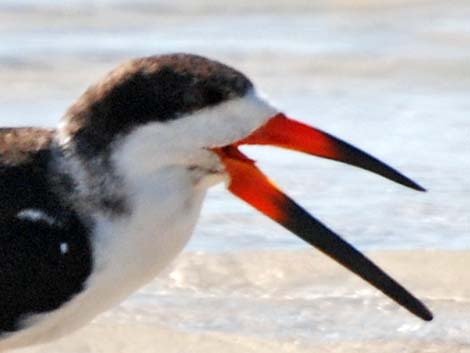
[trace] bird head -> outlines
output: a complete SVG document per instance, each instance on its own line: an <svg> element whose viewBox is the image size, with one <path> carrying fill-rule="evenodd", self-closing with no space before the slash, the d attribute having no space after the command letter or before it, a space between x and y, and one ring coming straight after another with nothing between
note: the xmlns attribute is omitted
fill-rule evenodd
<svg viewBox="0 0 470 353"><path fill-rule="evenodd" d="M126 173L137 175L148 174L160 168L173 167L183 168L194 177L196 187L205 187L224 181L229 191L256 209L335 260L380 290L392 299L422 319L431 320L433 315L420 301L352 246L316 219L280 190L257 168L256 163L238 149L244 145L270 145L346 163L372 172L415 190L423 191L423 188L405 176L372 156L325 132L290 118L260 97L250 80L241 73L221 63L194 55L176 54L134 60L117 68L98 84L90 88L68 111L60 129L63 144L71 144L80 158L87 159L119 153L119 163L127 169Z"/></svg>

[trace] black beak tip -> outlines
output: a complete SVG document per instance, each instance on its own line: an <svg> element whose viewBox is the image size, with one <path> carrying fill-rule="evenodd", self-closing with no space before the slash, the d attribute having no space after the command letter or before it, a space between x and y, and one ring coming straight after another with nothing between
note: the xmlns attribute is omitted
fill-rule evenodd
<svg viewBox="0 0 470 353"><path fill-rule="evenodd" d="M418 317L425 321L429 322L433 320L433 315L432 313L426 305L417 299L413 298L413 303L408 303L408 305L404 305L410 312L414 314Z"/></svg>
<svg viewBox="0 0 470 353"><path fill-rule="evenodd" d="M429 322L433 320L433 318L434 318L432 313L428 310L425 310L427 311L423 313L421 317L423 320Z"/></svg>
<svg viewBox="0 0 470 353"><path fill-rule="evenodd" d="M414 183L414 185L412 187L414 190L422 192L427 192L427 189L426 189L418 184L416 183Z"/></svg>

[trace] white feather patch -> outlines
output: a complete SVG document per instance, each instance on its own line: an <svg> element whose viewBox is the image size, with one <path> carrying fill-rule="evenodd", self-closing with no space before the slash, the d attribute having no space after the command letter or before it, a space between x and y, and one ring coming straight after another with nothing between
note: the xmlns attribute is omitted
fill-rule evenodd
<svg viewBox="0 0 470 353"><path fill-rule="evenodd" d="M50 225L52 225L56 222L54 218L50 216L45 212L39 209L34 209L30 208L32 209L24 209L17 213L16 217L19 219L28 220L35 222L41 221L45 221L46 222Z"/></svg>

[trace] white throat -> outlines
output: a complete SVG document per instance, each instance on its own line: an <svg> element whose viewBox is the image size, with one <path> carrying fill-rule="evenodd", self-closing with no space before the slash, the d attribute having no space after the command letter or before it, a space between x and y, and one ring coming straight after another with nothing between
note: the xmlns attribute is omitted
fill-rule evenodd
<svg viewBox="0 0 470 353"><path fill-rule="evenodd" d="M209 187L224 180L225 175L223 167L216 154L209 150L208 147L225 145L245 137L276 113L274 109L252 91L245 96L184 116L172 121L150 123L140 127L126 136L116 148L111 159L117 174L121 176L128 194L128 201L131 212L121 225L118 220L111 220L109 226L119 231L119 247L125 249L123 256L129 253L129 268L137 261L139 266L146 265L153 276L163 268L184 246L189 239L198 217L204 196ZM106 258L105 254L98 258Z"/></svg>
<svg viewBox="0 0 470 353"><path fill-rule="evenodd" d="M213 107L207 108L169 122L155 122L144 125L131 132L116 148L111 158L117 174L121 176L127 191L131 213L125 223L118 226L127 242L126 247L147 256L140 256L140 261L147 261L149 267L155 267L155 273L169 262L184 246L189 239L197 219L206 190L211 186L224 180L225 174L223 167L216 154L207 148L211 147L227 145L248 135L276 113L277 111L252 91L243 97L231 100Z"/></svg>

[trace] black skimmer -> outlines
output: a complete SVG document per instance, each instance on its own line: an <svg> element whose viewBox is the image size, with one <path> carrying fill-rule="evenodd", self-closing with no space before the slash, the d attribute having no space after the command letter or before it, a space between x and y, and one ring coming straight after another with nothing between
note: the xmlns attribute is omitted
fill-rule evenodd
<svg viewBox="0 0 470 353"><path fill-rule="evenodd" d="M100 313L110 308L156 276L184 247L193 232L207 188L224 180L231 192L362 278L421 319L432 320L432 314L419 300L343 239L310 215L269 181L249 158L237 148L244 144L273 145L343 162L368 170L416 190L424 190L419 185L373 157L330 135L287 117L258 96L252 82L241 73L221 63L194 55L176 54L137 59L120 66L82 95L66 113L57 129L21 128L0 129L0 252L0 351L55 339L81 327Z"/></svg>

